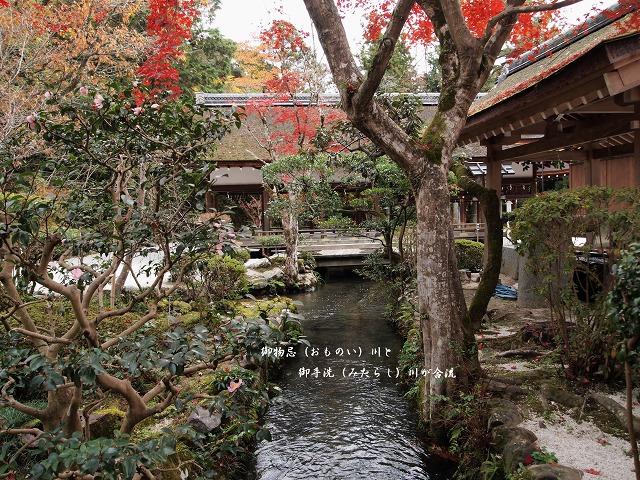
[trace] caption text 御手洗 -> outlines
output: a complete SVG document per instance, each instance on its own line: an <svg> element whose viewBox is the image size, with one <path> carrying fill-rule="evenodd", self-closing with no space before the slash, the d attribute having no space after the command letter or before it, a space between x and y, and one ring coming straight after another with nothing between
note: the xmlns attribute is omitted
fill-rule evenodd
<svg viewBox="0 0 640 480"><path fill-rule="evenodd" d="M276 359L303 356L310 359L329 358L361 359L366 358L389 358L392 352L390 348L377 346L371 347L369 356L365 353L368 351L359 346L353 347L327 347L307 346L299 352L293 346L285 347L263 347L261 352L263 356L270 357ZM297 374L301 378L336 378L336 376L346 378L377 378L384 375L390 378L399 378L401 373L399 368L362 366L354 367L345 366L341 369L335 369L331 367L300 367ZM443 371L436 367L435 369L421 368L410 368L404 375L415 378L431 376L437 379L455 378L454 368L448 368Z"/></svg>

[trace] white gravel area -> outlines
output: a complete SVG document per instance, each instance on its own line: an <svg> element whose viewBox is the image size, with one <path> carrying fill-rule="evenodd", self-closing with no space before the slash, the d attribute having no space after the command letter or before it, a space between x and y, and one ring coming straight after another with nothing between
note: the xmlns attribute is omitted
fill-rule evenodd
<svg viewBox="0 0 640 480"><path fill-rule="evenodd" d="M538 370L539 368L535 366L530 362L518 361L514 361L510 362L496 364L496 366L506 370L513 371L529 371Z"/></svg>
<svg viewBox="0 0 640 480"><path fill-rule="evenodd" d="M538 438L537 444L556 454L559 464L575 468L584 472L583 480L635 480L632 458L626 453L630 451L629 442L603 432L593 424L585 421L578 423L570 417L562 414L556 414L553 424L544 420L545 427L541 426L540 420L525 420L520 426L532 431Z"/></svg>
<svg viewBox="0 0 640 480"><path fill-rule="evenodd" d="M606 395L610 398L614 400L626 408L626 394L623 392ZM634 392L632 404L632 409L633 415L640 418L640 403L636 400Z"/></svg>

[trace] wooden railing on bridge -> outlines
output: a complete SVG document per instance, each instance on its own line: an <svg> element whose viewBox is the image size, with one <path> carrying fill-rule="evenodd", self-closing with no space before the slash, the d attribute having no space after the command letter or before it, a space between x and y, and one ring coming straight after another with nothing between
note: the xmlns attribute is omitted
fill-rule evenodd
<svg viewBox="0 0 640 480"><path fill-rule="evenodd" d="M300 248L313 250L314 246L337 244L373 244L382 244L381 233L374 231L354 231L354 229L332 228L320 228L316 229L299 229ZM242 245L251 248L259 248L280 249L285 245L281 230L274 229L269 231L259 230L254 231L251 236L240 238ZM484 240L484 231L485 225L481 223L460 223L453 226L454 238L480 241Z"/></svg>
<svg viewBox="0 0 640 480"><path fill-rule="evenodd" d="M485 223L459 223L453 225L454 235L454 239L466 239L478 241L483 241L485 233Z"/></svg>

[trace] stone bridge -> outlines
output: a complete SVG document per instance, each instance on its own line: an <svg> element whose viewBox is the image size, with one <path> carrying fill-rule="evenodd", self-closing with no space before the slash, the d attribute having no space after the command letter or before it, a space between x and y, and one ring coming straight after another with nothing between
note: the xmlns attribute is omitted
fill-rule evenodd
<svg viewBox="0 0 640 480"><path fill-rule="evenodd" d="M380 232L370 231L354 232L353 230L331 229L302 229L299 231L300 239L299 250L310 252L314 256L318 267L344 267L361 266L367 256L383 247L382 238ZM250 237L240 239L240 243L254 252L262 251L263 256L285 251L282 232L278 230L257 231ZM484 241L484 224L467 223L454 225L454 235L456 239L466 239L478 241Z"/></svg>

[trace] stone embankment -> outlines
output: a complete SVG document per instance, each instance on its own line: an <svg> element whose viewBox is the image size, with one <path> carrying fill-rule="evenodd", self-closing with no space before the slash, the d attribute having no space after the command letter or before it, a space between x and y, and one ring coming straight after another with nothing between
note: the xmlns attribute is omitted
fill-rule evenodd
<svg viewBox="0 0 640 480"><path fill-rule="evenodd" d="M250 290L254 291L266 289L278 282L282 282L284 278L283 266L285 261L285 254L280 253L267 257L254 259L250 259L245 262L247 280ZM304 291L313 291L317 285L317 277L312 268L303 262L299 261L299 273L298 289Z"/></svg>
<svg viewBox="0 0 640 480"><path fill-rule="evenodd" d="M557 363L551 338L550 313L547 308L523 308L517 302L493 297L489 305L487 320L477 339L487 390L492 394L490 416L487 427L493 438L495 458L502 463L503 470L510 473L521 472L515 477L536 480L635 480L628 436L626 432L626 410L624 406L624 395L586 381L580 384L568 381L562 374L562 366ZM470 298L478 284L472 280L463 285ZM514 285L514 279L504 275L500 278L505 285ZM640 414L640 407L636 401L634 415ZM544 457L549 463L541 464L536 458Z"/></svg>

